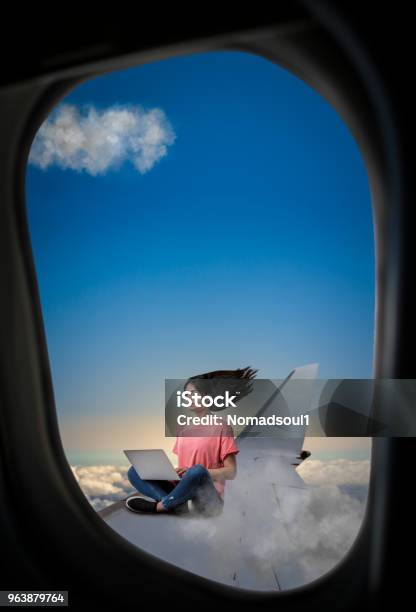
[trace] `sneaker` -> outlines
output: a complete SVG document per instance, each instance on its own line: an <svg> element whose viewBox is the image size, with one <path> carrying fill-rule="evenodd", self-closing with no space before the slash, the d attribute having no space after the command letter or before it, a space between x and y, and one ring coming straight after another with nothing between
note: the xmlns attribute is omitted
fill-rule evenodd
<svg viewBox="0 0 416 612"><path fill-rule="evenodd" d="M132 496L127 498L125 504L128 509L133 512L146 513L156 513L156 509L157 503L156 501L150 501L139 496Z"/></svg>

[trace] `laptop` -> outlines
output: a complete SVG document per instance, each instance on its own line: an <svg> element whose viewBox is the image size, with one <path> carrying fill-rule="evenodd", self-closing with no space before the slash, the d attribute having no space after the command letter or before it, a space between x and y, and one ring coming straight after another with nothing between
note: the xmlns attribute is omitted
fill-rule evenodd
<svg viewBox="0 0 416 612"><path fill-rule="evenodd" d="M172 464L163 449L153 449L151 450L125 450L123 451L132 465L136 470L141 479L148 480L159 480L178 481L179 477Z"/></svg>

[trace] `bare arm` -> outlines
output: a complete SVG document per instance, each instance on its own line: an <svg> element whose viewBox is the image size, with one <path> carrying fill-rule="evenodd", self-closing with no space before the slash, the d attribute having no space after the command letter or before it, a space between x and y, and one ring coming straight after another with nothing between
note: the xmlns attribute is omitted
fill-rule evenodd
<svg viewBox="0 0 416 612"><path fill-rule="evenodd" d="M224 467L218 468L213 468L208 470L213 480L222 482L226 480L231 480L235 478L237 471L236 454L233 453L226 456L224 460Z"/></svg>

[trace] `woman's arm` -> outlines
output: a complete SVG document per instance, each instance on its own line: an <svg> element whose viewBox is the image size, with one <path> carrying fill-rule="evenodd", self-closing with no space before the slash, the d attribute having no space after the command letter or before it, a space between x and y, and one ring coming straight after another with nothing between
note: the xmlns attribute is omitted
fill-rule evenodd
<svg viewBox="0 0 416 612"><path fill-rule="evenodd" d="M208 470L213 480L222 481L227 480L231 480L235 478L237 471L236 454L232 453L227 455L224 459L224 467L208 469Z"/></svg>

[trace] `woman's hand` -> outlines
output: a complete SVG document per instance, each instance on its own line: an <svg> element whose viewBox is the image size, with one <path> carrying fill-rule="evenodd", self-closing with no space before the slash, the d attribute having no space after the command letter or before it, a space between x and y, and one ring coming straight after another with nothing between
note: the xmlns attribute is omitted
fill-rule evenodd
<svg viewBox="0 0 416 612"><path fill-rule="evenodd" d="M179 476L180 477L182 477L185 473L187 471L188 467L176 467L175 470Z"/></svg>
<svg viewBox="0 0 416 612"><path fill-rule="evenodd" d="M227 455L224 459L223 463L223 467L217 468L212 468L208 470L213 480L223 482L226 480L231 480L235 478L237 473L237 468L236 457L235 452Z"/></svg>

